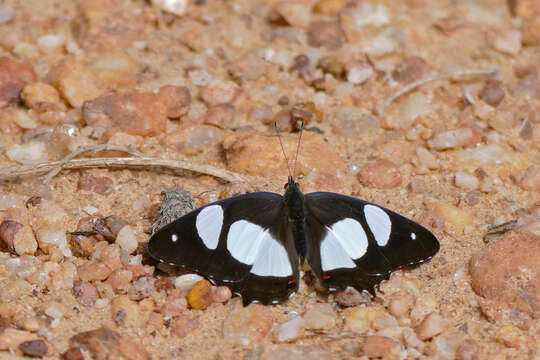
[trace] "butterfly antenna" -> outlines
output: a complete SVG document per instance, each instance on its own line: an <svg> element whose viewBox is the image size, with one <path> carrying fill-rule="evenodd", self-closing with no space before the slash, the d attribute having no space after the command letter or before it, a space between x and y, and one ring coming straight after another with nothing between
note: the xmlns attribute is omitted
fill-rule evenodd
<svg viewBox="0 0 540 360"><path fill-rule="evenodd" d="M302 120L301 124L299 137L297 145L297 147L294 164L293 175L293 179L296 173L297 161L300 147L302 135L304 127L304 123Z"/></svg>
<svg viewBox="0 0 540 360"><path fill-rule="evenodd" d="M288 159L285 152L281 137L280 132L278 127L277 122L274 122L274 126L282 149L282 152L285 158L288 171L290 177L291 176L292 178L292 175Z"/></svg>

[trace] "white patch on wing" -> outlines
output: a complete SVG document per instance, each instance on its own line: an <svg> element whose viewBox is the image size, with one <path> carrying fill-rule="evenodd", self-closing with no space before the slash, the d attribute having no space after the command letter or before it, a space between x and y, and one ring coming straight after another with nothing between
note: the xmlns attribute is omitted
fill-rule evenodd
<svg viewBox="0 0 540 360"><path fill-rule="evenodd" d="M230 227L227 237L227 249L235 259L245 264L252 265L256 258L263 238L266 232L262 227L244 220L235 221Z"/></svg>
<svg viewBox="0 0 540 360"><path fill-rule="evenodd" d="M343 247L333 231L327 231L327 232L321 243L320 248L321 264L323 272L329 271L334 269L345 268L353 268L356 266L347 252Z"/></svg>
<svg viewBox="0 0 540 360"><path fill-rule="evenodd" d="M412 240L416 240L416 234L415 233L411 233L410 236Z"/></svg>
<svg viewBox="0 0 540 360"><path fill-rule="evenodd" d="M290 261L285 247L270 235L267 229L262 238L258 253L253 266L250 272L256 275L261 276L286 277L292 275L293 273Z"/></svg>
<svg viewBox="0 0 540 360"><path fill-rule="evenodd" d="M392 224L390 218L386 212L382 209L376 206L367 204L369 205L365 205L364 210L365 217L369 227L374 236L376 241L379 246L386 246L390 237Z"/></svg>
<svg viewBox="0 0 540 360"><path fill-rule="evenodd" d="M331 226L326 228L329 233L332 233L341 246L353 260L359 259L366 253L368 245L368 238L361 224L353 218L345 218L335 223Z"/></svg>
<svg viewBox="0 0 540 360"><path fill-rule="evenodd" d="M175 242L178 240L178 235L176 234L172 234L171 239L174 243Z"/></svg>
<svg viewBox="0 0 540 360"><path fill-rule="evenodd" d="M219 205L211 205L202 209L197 216L196 221L196 228L199 236L207 248L213 250L217 248L218 243L223 223L224 216L222 207Z"/></svg>

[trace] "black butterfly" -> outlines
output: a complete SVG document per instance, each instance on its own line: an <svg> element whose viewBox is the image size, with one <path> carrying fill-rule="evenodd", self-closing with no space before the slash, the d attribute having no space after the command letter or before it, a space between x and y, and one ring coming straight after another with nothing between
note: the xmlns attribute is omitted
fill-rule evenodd
<svg viewBox="0 0 540 360"><path fill-rule="evenodd" d="M375 295L375 286L388 277L392 271L404 266L420 263L430 259L439 249L439 242L431 232L422 226L396 213L372 203L335 193L316 192L303 195L293 177L289 176L284 195L266 192L257 192L229 198L206 205L187 214L160 229L151 237L148 247L149 254L157 260L199 273L215 284L228 286L233 292L242 296L244 304L256 301L266 304L284 302L298 289L299 277L299 259L305 259L321 284L331 290L343 289L349 285L360 291L366 290Z"/></svg>

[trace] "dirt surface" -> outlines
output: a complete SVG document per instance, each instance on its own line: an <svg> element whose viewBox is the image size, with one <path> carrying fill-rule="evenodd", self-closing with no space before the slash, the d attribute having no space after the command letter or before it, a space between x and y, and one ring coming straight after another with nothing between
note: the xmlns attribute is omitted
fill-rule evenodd
<svg viewBox="0 0 540 360"><path fill-rule="evenodd" d="M540 355L540 77L540 0L431 1L307 0L298 1L138 0L67 1L63 0L7 0L0 4L0 343L0 358L35 357L74 359L299 359L538 359ZM188 191L200 205L251 190L281 192L288 173L274 129L275 121L282 130L285 150L292 159L301 122L306 123L298 163L298 180L303 191L334 191L371 201L396 211L430 228L441 242L441 250L428 264L398 272L380 286L376 299L353 291L326 294L316 289L307 272L297 294L284 305L243 307L227 288L215 287L198 276L158 266L144 252L163 191L178 188ZM99 168L64 169L45 184L41 173L13 177L21 167L59 160L83 146L111 145L103 151L80 154L75 161L90 161L107 156ZM184 160L173 173L150 159ZM147 159L144 168L121 163L125 156ZM411 83L409 91L391 96Z"/></svg>

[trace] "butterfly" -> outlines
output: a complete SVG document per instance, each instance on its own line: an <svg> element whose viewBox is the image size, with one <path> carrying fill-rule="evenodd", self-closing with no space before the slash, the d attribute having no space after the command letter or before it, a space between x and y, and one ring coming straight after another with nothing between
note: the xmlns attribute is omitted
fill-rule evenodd
<svg viewBox="0 0 540 360"><path fill-rule="evenodd" d="M303 195L289 168L289 175L284 195L268 192L254 192L221 200L196 209L158 230L151 238L148 245L149 255L159 261L199 273L207 278L214 284L228 286L233 293L242 296L244 305L254 302L273 304L285 302L298 290L300 278L300 260L305 261L322 286L332 291L341 290L351 286L359 291L367 290L375 297L375 287L394 271L402 267L427 261L437 253L440 247L438 240L429 230L419 224L383 207L357 198L329 192L315 192Z"/></svg>

